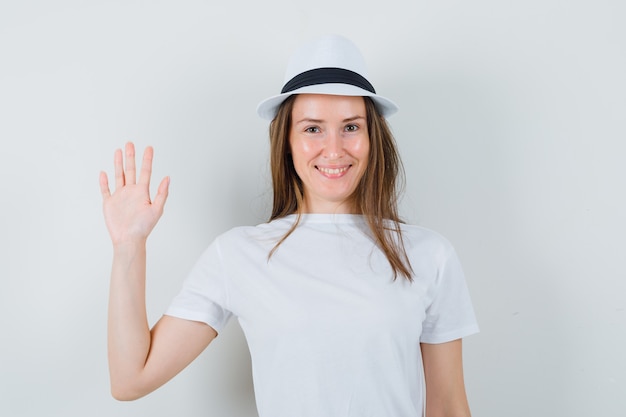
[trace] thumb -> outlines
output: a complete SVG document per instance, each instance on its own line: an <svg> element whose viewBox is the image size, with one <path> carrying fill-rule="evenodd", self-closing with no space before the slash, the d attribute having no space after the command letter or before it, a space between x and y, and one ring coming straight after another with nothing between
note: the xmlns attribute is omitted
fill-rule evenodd
<svg viewBox="0 0 626 417"><path fill-rule="evenodd" d="M103 171L101 171L99 175L99 180L100 188L103 199L110 197L110 191L109 187L107 174Z"/></svg>
<svg viewBox="0 0 626 417"><path fill-rule="evenodd" d="M168 176L163 179L159 185L156 196L153 201L153 205L160 211L162 211L168 196L169 192L170 177Z"/></svg>

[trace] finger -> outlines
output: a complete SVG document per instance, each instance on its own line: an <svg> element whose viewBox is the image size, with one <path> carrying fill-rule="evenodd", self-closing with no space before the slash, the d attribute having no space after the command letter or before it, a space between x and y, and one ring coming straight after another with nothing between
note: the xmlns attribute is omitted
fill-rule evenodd
<svg viewBox="0 0 626 417"><path fill-rule="evenodd" d="M117 190L125 185L125 179L123 165L123 161L122 152L120 148L115 151L114 158L115 184Z"/></svg>
<svg viewBox="0 0 626 417"><path fill-rule="evenodd" d="M153 148L149 146L144 151L143 157L139 179L139 183L144 185L149 186L152 169L153 153Z"/></svg>
<svg viewBox="0 0 626 417"><path fill-rule="evenodd" d="M126 184L130 185L135 184L136 180L135 154L135 148L133 142L127 142L125 147L126 165L125 176Z"/></svg>
<svg viewBox="0 0 626 417"><path fill-rule="evenodd" d="M100 188L103 199L110 197L110 191L109 187L107 174L103 171L101 171L99 176L99 180Z"/></svg>
<svg viewBox="0 0 626 417"><path fill-rule="evenodd" d="M157 193L153 201L153 205L161 212L162 212L169 193L170 176L163 178L158 188Z"/></svg>

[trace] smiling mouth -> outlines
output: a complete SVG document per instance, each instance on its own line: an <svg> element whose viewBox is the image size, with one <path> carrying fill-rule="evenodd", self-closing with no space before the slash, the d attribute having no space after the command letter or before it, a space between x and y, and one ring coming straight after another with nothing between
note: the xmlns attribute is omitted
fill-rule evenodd
<svg viewBox="0 0 626 417"><path fill-rule="evenodd" d="M350 167L350 165L348 166L337 168L331 168L316 166L317 169L321 172L328 175L338 175L343 173L347 171Z"/></svg>

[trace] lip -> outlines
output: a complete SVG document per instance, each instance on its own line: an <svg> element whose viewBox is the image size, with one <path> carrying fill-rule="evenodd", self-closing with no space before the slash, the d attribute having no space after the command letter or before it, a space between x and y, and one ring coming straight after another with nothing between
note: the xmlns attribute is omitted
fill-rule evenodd
<svg viewBox="0 0 626 417"><path fill-rule="evenodd" d="M346 172L350 169L352 165L332 166L324 166L316 165L315 168L324 176L330 178L336 178L341 177L346 174Z"/></svg>

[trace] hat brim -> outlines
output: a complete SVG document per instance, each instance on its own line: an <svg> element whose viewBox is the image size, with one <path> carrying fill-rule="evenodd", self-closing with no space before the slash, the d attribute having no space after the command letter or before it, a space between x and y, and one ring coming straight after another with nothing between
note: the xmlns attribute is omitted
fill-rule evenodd
<svg viewBox="0 0 626 417"><path fill-rule="evenodd" d="M303 87L296 90L270 97L260 102L257 108L257 114L262 118L268 120L273 120L282 102L292 95L297 94L320 94L350 96L366 96L372 99L382 116L387 117L397 112L398 107L395 103L388 99L353 85L336 83L320 84Z"/></svg>

